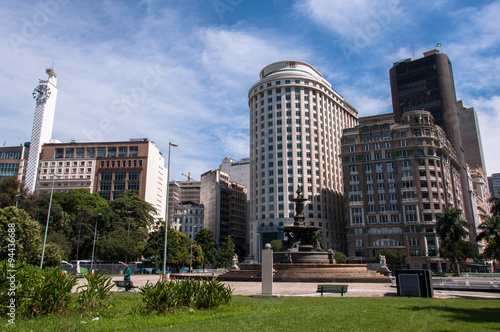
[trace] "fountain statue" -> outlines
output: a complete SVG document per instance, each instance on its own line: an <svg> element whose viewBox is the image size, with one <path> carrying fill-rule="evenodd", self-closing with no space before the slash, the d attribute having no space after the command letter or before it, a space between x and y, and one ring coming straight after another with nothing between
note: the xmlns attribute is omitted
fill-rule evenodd
<svg viewBox="0 0 500 332"><path fill-rule="evenodd" d="M295 224L278 229L285 233L286 238L283 242L283 249L279 252L275 253L275 262L300 263L332 263L333 255L322 250L317 240L314 239L314 234L323 228L319 227L306 225L304 213L304 202L308 200L302 196L302 192L298 188L296 197L290 200L295 203L295 210L294 223Z"/></svg>

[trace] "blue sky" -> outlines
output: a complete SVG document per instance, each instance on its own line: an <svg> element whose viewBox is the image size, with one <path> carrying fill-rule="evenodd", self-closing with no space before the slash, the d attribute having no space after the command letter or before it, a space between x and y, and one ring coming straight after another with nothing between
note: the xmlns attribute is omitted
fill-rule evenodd
<svg viewBox="0 0 500 332"><path fill-rule="evenodd" d="M247 99L248 89L257 81L260 70L268 64L283 60L305 61L317 68L339 93L364 116L392 112L388 71L397 60L413 57L412 44L416 59L439 43L452 62L458 99L478 111L488 174L500 172L500 156L497 146L500 121L500 1L465 1L449 0L419 1L385 0L317 0L295 1L288 0L84 1L55 0L23 1L9 0L0 3L0 141L14 146L30 139L35 104L31 94L40 79L46 79L45 69L53 65L58 74L58 95L53 136L62 141L116 141L145 136L154 141L166 157L169 140L180 145L172 150L172 180L186 179L180 174L190 172L197 180L203 172L216 168L225 156L237 159L249 156L249 121Z"/></svg>

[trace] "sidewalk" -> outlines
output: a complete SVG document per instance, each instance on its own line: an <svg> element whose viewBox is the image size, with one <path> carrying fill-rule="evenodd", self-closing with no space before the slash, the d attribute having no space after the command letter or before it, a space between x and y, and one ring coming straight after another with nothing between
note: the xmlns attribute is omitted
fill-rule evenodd
<svg viewBox="0 0 500 332"><path fill-rule="evenodd" d="M344 297L393 297L398 296L396 287L391 287L391 283L336 283L339 284L348 284L348 292L344 294ZM308 296L312 297L317 296L322 296L316 292L318 283L283 282L275 282L273 285L273 294L280 296ZM500 293L490 292L458 291L444 290L434 290L434 298L469 298L500 299ZM262 286L260 282L228 282L223 283L233 288L233 295L251 296L261 294ZM138 287L142 287L148 282L156 283L160 279L160 275L132 275L131 279L134 285ZM340 297L340 294L325 294L324 297ZM123 276L112 277L112 280L123 280ZM86 279L78 279L78 285L82 285ZM117 287L113 287L111 291L117 291Z"/></svg>

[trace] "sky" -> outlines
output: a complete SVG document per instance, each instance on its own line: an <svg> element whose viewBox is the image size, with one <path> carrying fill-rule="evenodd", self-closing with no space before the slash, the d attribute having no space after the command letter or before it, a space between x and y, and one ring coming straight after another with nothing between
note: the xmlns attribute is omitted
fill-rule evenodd
<svg viewBox="0 0 500 332"><path fill-rule="evenodd" d="M488 174L500 172L500 154L497 146L500 121L500 1L431 0L349 0L183 0L104 1L54 0L22 1L6 0L0 3L0 144L14 146L30 140L35 104L31 94L40 79L48 79L44 69L52 67L58 74L58 92L53 137L63 142L125 141L131 138L147 138L155 142L167 161L169 141L180 145L171 149L171 180L186 180L185 173L198 180L205 171L218 168L224 157L239 159L249 157L249 122L248 89L259 80L259 70L274 62L289 60L304 61L314 66L359 113L359 117L393 112L388 71L396 61L408 58L421 58L423 53L441 44L440 52L448 54L453 66L457 98L477 111Z"/></svg>

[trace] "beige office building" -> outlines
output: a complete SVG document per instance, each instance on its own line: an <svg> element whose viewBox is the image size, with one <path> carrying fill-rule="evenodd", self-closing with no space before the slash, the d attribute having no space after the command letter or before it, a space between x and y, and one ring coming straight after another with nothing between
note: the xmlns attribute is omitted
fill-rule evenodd
<svg viewBox="0 0 500 332"><path fill-rule="evenodd" d="M442 128L434 124L433 116L428 111L410 111L403 114L400 123L395 123L392 114L387 114L360 118L360 124L355 128L344 130L342 145L345 191L348 209L349 223L348 229L349 255L351 262L371 262L382 249L405 250L409 255L409 264L413 268L429 268L437 270L439 260L438 255L439 245L436 233L437 216L448 206L453 206L463 210L463 203L459 164L455 153Z"/></svg>
<svg viewBox="0 0 500 332"><path fill-rule="evenodd" d="M158 213L157 218L161 218L165 215L166 199L166 175L167 170L164 164L164 158L154 142L144 139L132 139L128 141L119 142L63 143L54 143L44 144L42 148L37 185L37 192L42 193L50 192L54 180L54 191L66 192L70 189L86 189L93 193L98 193L103 198L110 200L116 199L119 195L127 190L135 190L139 197L156 207Z"/></svg>

